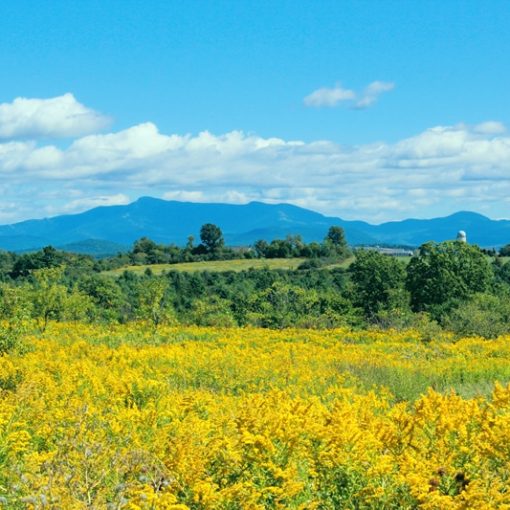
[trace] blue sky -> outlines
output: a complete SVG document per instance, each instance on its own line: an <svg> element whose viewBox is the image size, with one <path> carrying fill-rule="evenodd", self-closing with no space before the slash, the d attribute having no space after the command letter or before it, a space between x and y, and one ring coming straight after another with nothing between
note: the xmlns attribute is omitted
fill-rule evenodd
<svg viewBox="0 0 510 510"><path fill-rule="evenodd" d="M0 223L80 211L96 205L125 203L143 195L197 201L246 202L252 200L293 203L347 219L384 220L443 215L462 209L476 210L492 217L510 217L510 111L508 95L510 88L510 5L505 1L252 1L147 1L7 0L0 4L0 193Z"/></svg>

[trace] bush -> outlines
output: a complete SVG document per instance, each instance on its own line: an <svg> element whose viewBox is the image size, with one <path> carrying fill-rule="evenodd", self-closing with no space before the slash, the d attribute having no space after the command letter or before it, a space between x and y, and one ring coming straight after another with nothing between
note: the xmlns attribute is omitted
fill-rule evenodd
<svg viewBox="0 0 510 510"><path fill-rule="evenodd" d="M300 270L305 270L318 269L324 266L323 260L315 258L311 258L313 259L308 259L303 262L299 265L297 269Z"/></svg>
<svg viewBox="0 0 510 510"><path fill-rule="evenodd" d="M450 330L461 336L481 336L488 339L497 337L510 331L510 304L507 299L488 294L477 294L468 301L462 304L457 308L452 311L445 317L443 322L445 327Z"/></svg>
<svg viewBox="0 0 510 510"><path fill-rule="evenodd" d="M500 256L504 256L506 257L510 256L510 244L508 244L500 248L499 253Z"/></svg>
<svg viewBox="0 0 510 510"><path fill-rule="evenodd" d="M436 340L442 336L444 332L440 325L425 312L415 313L407 308L398 308L390 310L383 310L377 316L376 325L383 329L394 329L398 331L413 330L419 334L418 339L425 342Z"/></svg>
<svg viewBox="0 0 510 510"><path fill-rule="evenodd" d="M4 284L0 289L0 317L6 320L0 321L0 356L15 351L23 351L22 337L27 332L28 328L30 313L30 304L27 295L26 289L19 287L10 287Z"/></svg>

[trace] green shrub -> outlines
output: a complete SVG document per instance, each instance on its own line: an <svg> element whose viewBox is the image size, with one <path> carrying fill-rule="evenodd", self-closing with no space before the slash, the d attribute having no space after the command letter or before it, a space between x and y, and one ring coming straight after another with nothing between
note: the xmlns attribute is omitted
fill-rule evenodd
<svg viewBox="0 0 510 510"><path fill-rule="evenodd" d="M445 327L450 330L461 336L481 336L485 338L495 338L510 331L510 302L502 297L496 296L489 294L477 294L468 301L463 303L447 315L443 321Z"/></svg>

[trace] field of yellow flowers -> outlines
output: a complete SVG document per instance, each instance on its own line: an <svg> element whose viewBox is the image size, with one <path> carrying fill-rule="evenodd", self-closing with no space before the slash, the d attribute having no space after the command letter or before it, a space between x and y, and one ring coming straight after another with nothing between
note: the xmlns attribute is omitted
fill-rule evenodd
<svg viewBox="0 0 510 510"><path fill-rule="evenodd" d="M142 325L100 326L52 323L43 335L26 337L23 352L0 356L0 507L4 509L219 509L224 510L303 509L510 509L510 337L495 340L442 338L424 343L414 332L269 330L247 329L163 328L155 333Z"/></svg>

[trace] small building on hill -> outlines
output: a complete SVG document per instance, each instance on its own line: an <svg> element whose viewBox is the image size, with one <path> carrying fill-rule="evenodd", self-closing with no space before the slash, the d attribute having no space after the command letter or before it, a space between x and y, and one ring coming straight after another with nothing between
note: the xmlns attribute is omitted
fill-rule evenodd
<svg viewBox="0 0 510 510"><path fill-rule="evenodd" d="M467 239L466 232L462 230L460 230L457 234L456 240L460 242L467 243Z"/></svg>

